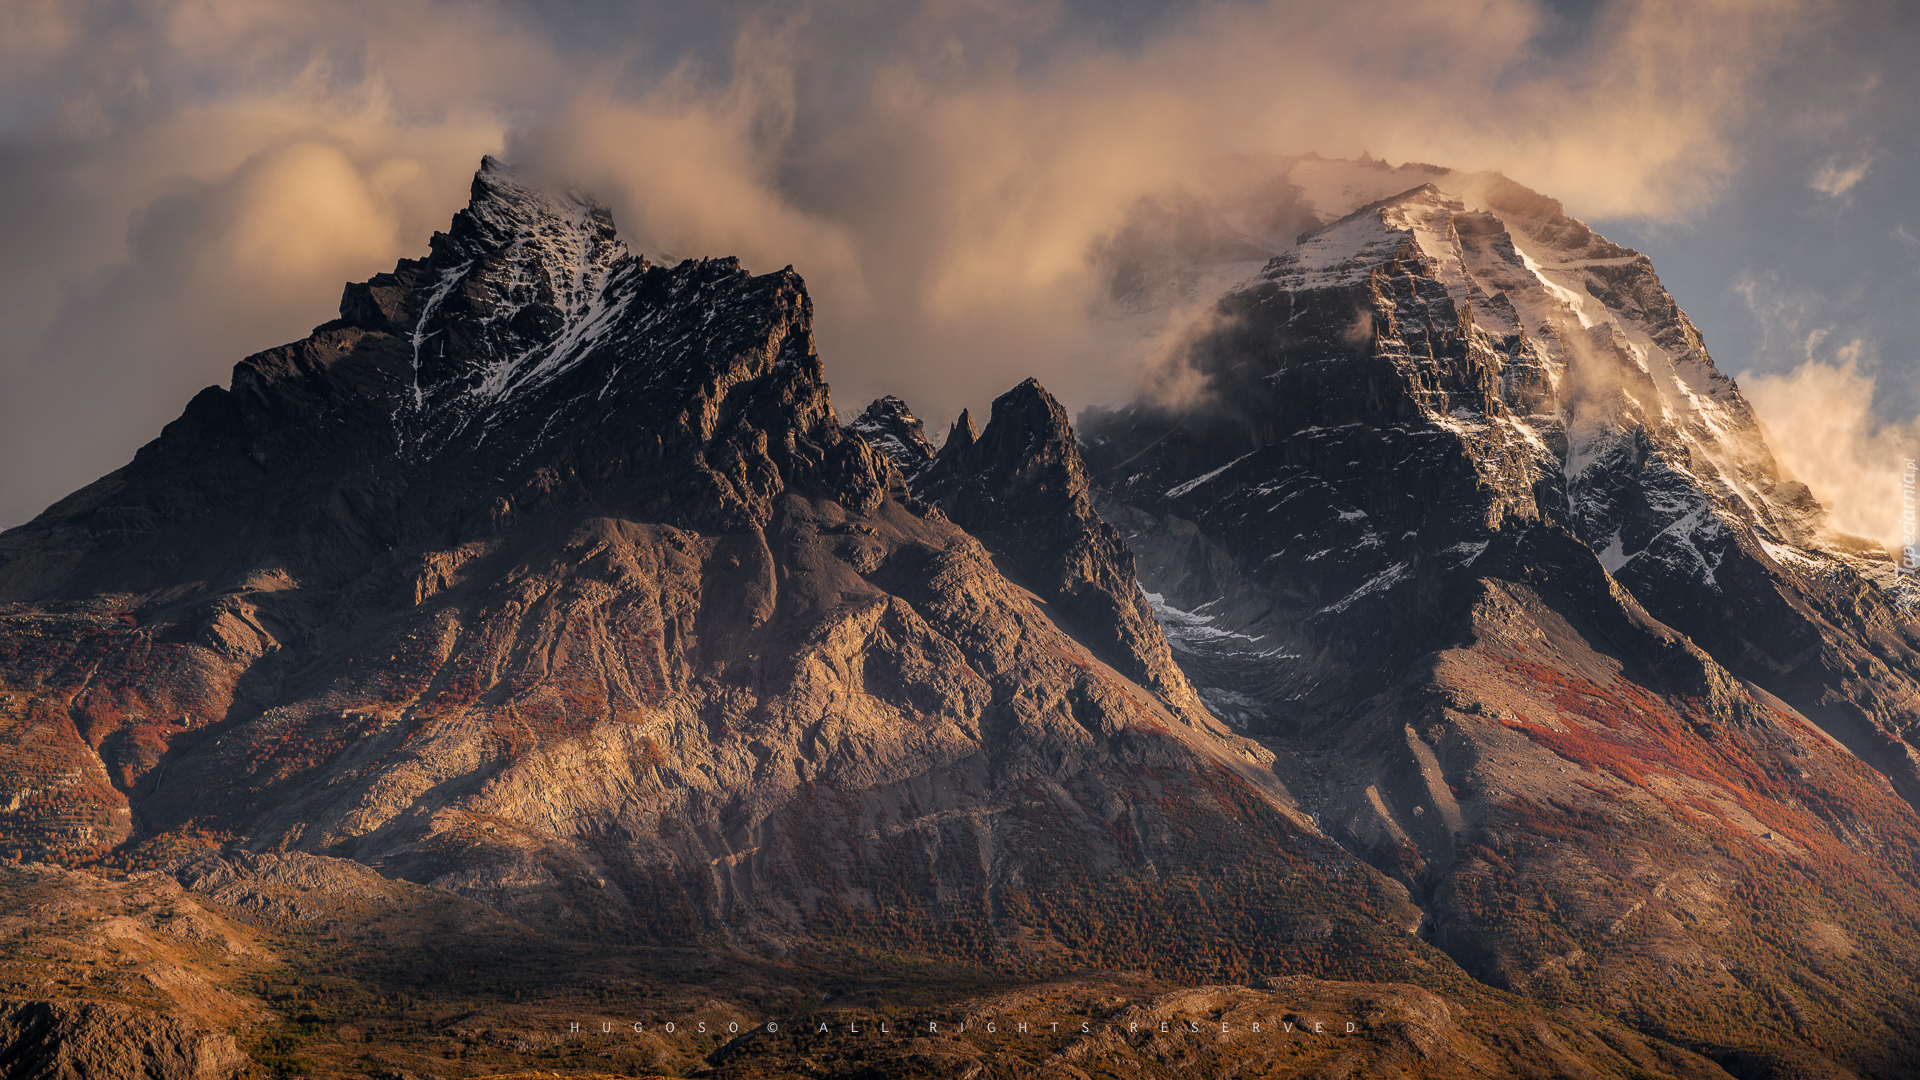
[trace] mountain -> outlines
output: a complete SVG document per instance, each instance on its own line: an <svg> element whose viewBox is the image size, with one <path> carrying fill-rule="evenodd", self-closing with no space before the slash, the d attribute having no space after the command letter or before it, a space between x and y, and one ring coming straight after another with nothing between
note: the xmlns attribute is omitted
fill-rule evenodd
<svg viewBox="0 0 1920 1080"><path fill-rule="evenodd" d="M910 482L933 461L937 451L926 434L923 422L913 414L901 398L890 395L874 400L859 416L851 426L869 445L889 459L905 481Z"/></svg>
<svg viewBox="0 0 1920 1080"><path fill-rule="evenodd" d="M1099 253L1127 319L1208 302L1155 396L1080 421L1032 379L998 397L983 429L964 413L937 450L898 397L836 420L802 278L715 258L658 266L624 248L604 205L488 159L431 254L346 288L337 320L241 362L124 466L0 539L0 912L16 971L4 1010L24 1070L144 1039L111 1069L231 1076L238 1046L262 1075L471 1075L530 1068L734 1076L1243 1073L1676 1076L1908 1075L1920 1049L1912 971L1920 911L1911 774L1902 771L1911 628L1887 602L1885 557L1826 528L1820 507L1772 463L1757 423L1645 263L1502 178L1308 158L1248 167L1241 197L1155 201Z"/></svg>
<svg viewBox="0 0 1920 1080"><path fill-rule="evenodd" d="M10 603L7 681L17 722L44 725L51 737L31 747L87 778L16 823L11 842L36 853L167 853L195 838L344 857L496 904L651 932L779 942L817 916L821 896L880 887L834 880L862 836L897 848L934 889L984 870L1004 889L1021 876L1001 820L1041 789L1067 829L1108 843L1112 806L1133 802L1132 770L1164 764L1243 789L1287 830L1286 803L1258 751L1196 710L1125 568L1094 568L1087 589L1119 591L1128 633L1102 633L1096 661L973 538L904 493L896 467L835 421L810 334L811 304L792 270L754 278L729 259L658 267L623 250L599 204L549 193L490 160L432 255L345 290L341 319L238 365L231 390L208 389L132 463L7 536L0 582ZM1055 404L1051 437L1074 488L1040 487L1000 527L1051 515L1097 531L1075 446ZM1054 550L1022 565L1056 603L1068 599L1047 576ZM1122 557L1108 529L1080 562Z"/></svg>
<svg viewBox="0 0 1920 1080"><path fill-rule="evenodd" d="M1604 240L1552 201L1496 175L1303 158L1290 167L1291 212L1319 222L1217 299L1155 381L1203 388L1181 400L1157 395L1081 418L1099 511L1125 534L1177 659L1213 711L1276 752L1278 772L1327 832L1409 886L1435 943L1490 984L1626 1016L1684 1045L1766 1040L1824 1050L1872 1073L1915 1058L1910 966L1916 922L1915 773L1920 629L1897 605L1898 581L1886 552L1835 531L1809 492L1780 469L1750 408L1642 255Z"/></svg>
<svg viewBox="0 0 1920 1080"><path fill-rule="evenodd" d="M198 852L312 854L479 902L551 937L643 948L747 949L821 972L882 967L1030 975L1090 964L1249 974L1254 964L1333 974L1379 956L1431 968L1401 885L1353 869L1296 885L1302 869L1343 864L1346 856L1299 814L1259 748L1200 709L1135 587L1124 548L1097 518L1063 410L1034 385L983 446L1036 422L1049 452L1037 474L996 474L997 490L1020 498L988 523L1003 538L1045 531L1051 544L1003 558L905 487L899 467L833 418L803 283L791 269L754 277L730 259L657 266L623 249L605 208L487 161L432 254L345 289L340 316L302 341L248 357L125 466L0 538L0 708L4 710L5 846L16 858L177 873L199 889ZM1221 948L1229 932L1259 946L1247 954ZM1218 906L1191 918L1196 893Z"/></svg>

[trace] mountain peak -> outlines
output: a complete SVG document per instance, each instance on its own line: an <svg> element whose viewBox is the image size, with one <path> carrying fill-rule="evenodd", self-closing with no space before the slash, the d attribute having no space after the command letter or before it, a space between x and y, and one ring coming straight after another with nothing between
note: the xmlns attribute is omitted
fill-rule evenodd
<svg viewBox="0 0 1920 1080"><path fill-rule="evenodd" d="M729 257L654 267L619 244L604 205L535 183L495 160L476 172L473 200L435 240L433 254L345 288L340 319L317 327L308 338L249 356L236 365L230 390L211 389L113 480L133 487L179 485L135 530L114 530L102 510L107 488L60 506L27 546L58 535L74 542L36 558L71 570L76 589L112 580L135 593L165 580L170 571L119 551L143 543L214 581L269 565L327 580L349 580L362 561L410 536L488 536L540 508L586 504L638 507L683 526L727 530L765 519L781 491L830 489L862 506L885 488L885 466L836 424L812 338L812 303L792 269L755 277ZM0 591L43 595L65 578L0 557ZM201 504L249 508L214 528ZM217 530L228 542L209 546L195 537ZM308 483L323 483L336 495L313 494Z"/></svg>
<svg viewBox="0 0 1920 1080"><path fill-rule="evenodd" d="M1885 717L1910 689L1905 674L1852 682L1831 672L1891 669L1868 655L1909 655L1893 635L1863 651L1827 626L1896 624L1886 600L1863 585L1858 597L1837 598L1834 581L1890 581L1890 564L1858 560L1823 538L1821 510L1778 468L1748 405L1642 254L1601 237L1554 200L1498 175L1301 158L1286 177L1322 223L1242 285L1223 292L1206 330L1184 352L1209 393L1180 416L1145 398L1135 408L1094 415L1085 434L1103 512L1124 521L1177 650L1234 675L1200 687L1206 701L1261 701L1275 719L1312 713L1294 702L1318 693L1333 702L1373 679L1373 664L1390 651L1380 628L1418 626L1414 610L1441 583L1480 575L1476 562L1514 524L1575 535L1612 579L1658 619L1845 739L1920 805L1920 778L1903 748L1881 752L1846 708ZM1364 674L1345 684L1294 660L1338 635L1341 621L1353 625ZM1383 491L1371 477L1418 469L1419 486ZM1364 466L1390 445L1392 465Z"/></svg>
<svg viewBox="0 0 1920 1080"><path fill-rule="evenodd" d="M916 479L915 494L940 507L951 519L999 553L1025 586L1039 595L1081 635L1092 652L1130 678L1158 693L1171 709L1193 718L1205 715L1174 661L1137 583L1134 558L1123 537L1095 511L1088 472L1064 407L1035 379L1029 378L994 400L987 428L976 433L970 414L963 411L937 458Z"/></svg>
<svg viewBox="0 0 1920 1080"><path fill-rule="evenodd" d="M971 447L978 439L979 432L968 410L963 408L951 427L947 438L941 449L943 454L950 448L966 449Z"/></svg>
<svg viewBox="0 0 1920 1080"><path fill-rule="evenodd" d="M437 444L513 396L578 365L617 322L649 265L619 241L610 210L595 197L486 157L473 177L469 205L455 214L447 231L434 234L428 259L402 259L393 271L346 287L340 308L343 323L409 340L409 384L394 411L394 424L402 445L416 450ZM735 262L721 268L744 277Z"/></svg>
<svg viewBox="0 0 1920 1080"><path fill-rule="evenodd" d="M933 461L936 452L926 434L923 422L913 414L902 399L893 395L888 395L871 402L851 426L877 450L892 461L909 483Z"/></svg>
<svg viewBox="0 0 1920 1080"><path fill-rule="evenodd" d="M578 260L590 260L596 254L607 260L626 256L626 248L616 239L612 211L593 195L574 187L543 182L537 175L486 156L472 179L469 206L455 215L450 232L434 237L435 256L446 262L470 259L515 246L539 255L561 248ZM604 253L596 253L594 248L606 245Z"/></svg>
<svg viewBox="0 0 1920 1080"><path fill-rule="evenodd" d="M433 234L428 259L402 259L393 272L347 286L341 304L341 319L364 329L430 337L434 315L467 307L490 327L519 321L522 335L539 330L533 323L563 323L586 306L616 268L634 258L618 238L610 208L592 196L574 188L544 183L526 172L487 155L472 179L469 204L454 215L447 231Z"/></svg>

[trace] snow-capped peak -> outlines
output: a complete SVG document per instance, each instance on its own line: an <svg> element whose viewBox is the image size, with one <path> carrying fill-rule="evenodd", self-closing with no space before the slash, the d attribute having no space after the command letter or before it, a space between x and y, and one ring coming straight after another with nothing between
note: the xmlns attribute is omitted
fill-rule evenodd
<svg viewBox="0 0 1920 1080"><path fill-rule="evenodd" d="M1645 256L1608 241L1566 213L1560 204L1493 173L1461 173L1426 166L1326 160L1311 156L1293 161L1285 175L1300 201L1321 221L1237 291L1278 287L1302 301L1304 293L1368 288L1375 273L1398 263L1415 263L1414 274L1444 286L1451 310L1383 295L1376 299L1391 324L1431 323L1421 334L1465 333L1502 386L1487 421L1510 425L1530 448L1541 475L1558 472L1575 528L1599 547L1624 544L1622 564L1657 546L1673 547L1674 530L1753 529L1766 542L1811 543L1816 531L1795 485L1776 466L1748 404L1709 358L1698 332L1662 286ZM1459 424L1442 406L1432 420L1449 430ZM1646 520L1622 534L1619 518L1631 512ZM1711 584L1713 567L1701 561L1699 575Z"/></svg>
<svg viewBox="0 0 1920 1080"><path fill-rule="evenodd" d="M436 262L474 262L487 271L487 279L499 288L498 309L488 313L492 318L508 318L530 304L548 303L567 311L577 310L603 284L609 272L630 254L617 237L611 212L603 203L576 189L547 187L488 155L474 176L468 208L456 215L450 233L435 238Z"/></svg>
<svg viewBox="0 0 1920 1080"><path fill-rule="evenodd" d="M1433 240L1434 223L1449 212L1465 208L1459 202L1447 199L1432 183L1424 184L1362 207L1321 228L1302 235L1296 245L1267 264L1260 277L1289 289L1322 288L1351 284L1367 276L1376 267L1398 258L1418 255L1443 260L1450 256L1444 245Z"/></svg>
<svg viewBox="0 0 1920 1080"><path fill-rule="evenodd" d="M922 423L898 396L888 395L873 401L850 426L872 446L892 461L909 483L934 460L935 452Z"/></svg>
<svg viewBox="0 0 1920 1080"><path fill-rule="evenodd" d="M489 156L474 175L469 206L455 215L449 232L434 235L431 266L437 273L426 294L413 330L415 382L411 415L395 419L414 433L405 441L420 445L431 431L458 430L485 409L572 366L620 313L615 280L644 271L647 262L630 254L616 235L611 212L603 203L577 190L545 184Z"/></svg>

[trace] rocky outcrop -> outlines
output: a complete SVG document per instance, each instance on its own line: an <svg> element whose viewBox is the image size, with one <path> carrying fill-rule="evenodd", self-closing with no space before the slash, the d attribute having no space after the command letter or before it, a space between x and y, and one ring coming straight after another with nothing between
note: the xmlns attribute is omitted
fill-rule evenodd
<svg viewBox="0 0 1920 1080"><path fill-rule="evenodd" d="M1037 381L1029 379L996 400L986 430L974 436L970 418L963 413L945 447L915 485L917 493L987 545L1020 582L1057 610L1064 625L1106 662L1153 689L1182 711L1204 713L1166 646L1138 584L1133 555L1116 530L1095 512L1087 471L1064 409Z"/></svg>
<svg viewBox="0 0 1920 1080"><path fill-rule="evenodd" d="M0 1075L10 1080L85 1080L96 1077L137 1077L146 1080L227 1080L240 1074L250 1062L227 1032L202 1030L174 1016L139 1011L125 1006L95 1001L0 1001Z"/></svg>
<svg viewBox="0 0 1920 1080"><path fill-rule="evenodd" d="M244 928L205 908L166 875L155 873L107 877L48 865L0 863L0 981L9 991L0 1004L0 1076L43 1078L141 1077L204 1080L237 1076L252 1063L239 1049L234 1035L265 1019L265 1012L246 990L246 979L275 963Z"/></svg>
<svg viewBox="0 0 1920 1080"><path fill-rule="evenodd" d="M909 409L906 403L897 396L888 395L871 402L850 427L891 462L909 485L935 458L935 449L927 437L923 423Z"/></svg>

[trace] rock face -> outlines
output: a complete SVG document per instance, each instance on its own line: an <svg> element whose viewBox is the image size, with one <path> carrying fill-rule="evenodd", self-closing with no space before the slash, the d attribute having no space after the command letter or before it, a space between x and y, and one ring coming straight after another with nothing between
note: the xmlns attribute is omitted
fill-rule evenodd
<svg viewBox="0 0 1920 1080"><path fill-rule="evenodd" d="M103 1002L20 1001L0 1003L0 1075L12 1080L81 1080L93 1077L138 1077L147 1080L226 1080L237 1075L249 1062L225 1031L203 1031L173 1016L143 1012Z"/></svg>
<svg viewBox="0 0 1920 1080"><path fill-rule="evenodd" d="M1767 1037L1723 1021L1759 985L1826 986L1831 965L1788 947L1763 947L1775 895L1798 926L1848 905L1853 881L1874 881L1880 900L1846 932L1876 937L1875 962L1906 964L1910 951L1877 931L1920 914L1910 852L1920 851L1914 750L1920 629L1899 610L1891 561L1866 543L1833 533L1809 492L1778 469L1749 408L1641 255L1605 241L1547 199L1497 176L1306 159L1294 165L1292 199L1322 222L1221 299L1180 351L1171 380L1205 388L1177 409L1155 398L1081 418L1099 511L1126 533L1175 655L1213 711L1277 752L1277 771L1329 832L1405 882L1428 913L1430 939L1483 980L1525 993L1619 1010L1653 986L1690 1019L1657 1021L1692 1046L1794 1042L1815 1026L1891 1060L1917 1052L1910 1024L1840 1037L1849 1006L1778 1005ZM1758 982L1676 974L1741 965ZM1869 833L1902 852L1887 864Z"/></svg>
<svg viewBox="0 0 1920 1080"><path fill-rule="evenodd" d="M995 401L987 429L975 436L965 415L939 455L919 475L913 489L998 554L1017 580L1059 611L1063 624L1105 661L1149 688L1188 717L1209 719L1173 659L1137 583L1133 555L1113 527L1095 513L1087 472L1063 407L1031 378Z"/></svg>
<svg viewBox="0 0 1920 1080"><path fill-rule="evenodd" d="M922 421L912 413L900 397L888 395L871 402L852 425L852 429L895 465L904 480L909 483L934 460L935 450L927 436Z"/></svg>
<svg viewBox="0 0 1920 1080"><path fill-rule="evenodd" d="M1196 526L1187 551L1144 579L1168 585L1173 606L1223 600L1235 610L1208 608L1210 641L1284 613L1283 624L1310 615L1316 640L1341 639L1350 608L1393 604L1395 591L1418 592L1418 568L1469 563L1504 522L1549 524L1576 535L1654 617L1689 636L1739 676L1774 692L1887 775L1911 800L1920 797L1911 745L1917 655L1895 600L1892 562L1863 542L1833 534L1806 488L1779 473L1745 399L1708 357L1696 330L1661 287L1646 257L1604 241L1548 200L1494 175L1431 179L1430 169L1347 168L1348 182L1332 184L1336 163L1308 161L1301 183L1356 198L1401 181L1426 181L1347 213L1339 201L1320 209L1331 219L1219 302L1216 325L1188 343L1181 361L1208 387L1201 405L1176 413L1143 404L1089 421L1090 457L1118 516L1135 510ZM1292 665L1276 653L1262 697L1293 701ZM1363 663L1400 664L1404 654L1367 645ZM1251 590L1229 588L1230 563L1251 573Z"/></svg>

